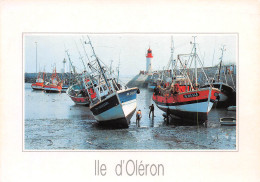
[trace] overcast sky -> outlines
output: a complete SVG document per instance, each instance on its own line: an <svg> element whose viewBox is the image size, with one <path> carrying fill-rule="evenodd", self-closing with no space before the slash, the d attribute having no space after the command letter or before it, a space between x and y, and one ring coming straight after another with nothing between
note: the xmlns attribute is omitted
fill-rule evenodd
<svg viewBox="0 0 260 182"><path fill-rule="evenodd" d="M146 70L146 59L145 55L150 45L154 57L152 63L153 70L160 69L167 65L170 57L171 49L171 36L173 37L174 45L174 58L176 58L178 54L190 53L192 46L190 43L193 39L194 34L88 34L91 40L97 55L103 62L110 66L112 59L113 61L113 69L118 65L120 56L120 75L133 75L138 74L140 70ZM36 41L37 43L37 61L38 70L42 71L45 65L45 72L51 72L53 66L56 65L57 71L60 72L63 67L63 59L69 60L65 52L65 48L69 51L72 61L78 72L83 71L83 64L79 58L79 51L85 61L87 61L80 39L84 38L87 39L87 34L24 34L24 56L25 72L31 73L36 71ZM222 45L225 45L226 50L223 59L225 63L235 63L237 58L237 36L234 34L196 34L196 41L198 44L198 53L205 66L209 66L216 65L219 61L221 53L220 49ZM87 53L90 54L90 47L86 46ZM66 67L66 71L68 71L69 65L67 60Z"/></svg>

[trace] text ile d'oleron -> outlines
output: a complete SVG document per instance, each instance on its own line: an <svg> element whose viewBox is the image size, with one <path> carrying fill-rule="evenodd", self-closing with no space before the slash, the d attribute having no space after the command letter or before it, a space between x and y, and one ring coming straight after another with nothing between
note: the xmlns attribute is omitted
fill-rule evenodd
<svg viewBox="0 0 260 182"><path fill-rule="evenodd" d="M120 160L119 162L114 165L112 169L113 173L117 176L164 176L164 165L162 164L151 164L145 163L141 160L142 161L134 160ZM106 176L109 170L106 164L99 161L100 160L95 160L95 176Z"/></svg>

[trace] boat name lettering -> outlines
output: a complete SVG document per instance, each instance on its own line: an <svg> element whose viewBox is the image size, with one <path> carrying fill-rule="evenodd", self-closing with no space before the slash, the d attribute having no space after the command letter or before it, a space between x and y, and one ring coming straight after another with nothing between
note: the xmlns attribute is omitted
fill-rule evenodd
<svg viewBox="0 0 260 182"><path fill-rule="evenodd" d="M133 92L129 92L125 95L129 96L127 95L133 95L137 92L135 91L131 91Z"/></svg>
<svg viewBox="0 0 260 182"><path fill-rule="evenodd" d="M96 110L98 110L108 105L110 103L106 102L102 104L97 107Z"/></svg>
<svg viewBox="0 0 260 182"><path fill-rule="evenodd" d="M199 95L199 93L193 93L191 94L183 95L184 99L185 98L198 97Z"/></svg>

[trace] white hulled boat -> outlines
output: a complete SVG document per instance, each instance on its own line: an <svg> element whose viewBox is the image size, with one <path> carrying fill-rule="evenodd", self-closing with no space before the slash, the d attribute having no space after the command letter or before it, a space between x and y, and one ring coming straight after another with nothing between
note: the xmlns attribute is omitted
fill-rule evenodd
<svg viewBox="0 0 260 182"><path fill-rule="evenodd" d="M101 61L96 55L90 39L88 37L89 41L87 44L91 46L93 54L94 60L89 62L88 65L91 71L89 81L86 86L86 89L90 98L90 109L95 119L100 123L109 125L117 127L128 127L130 123L130 120L135 112L137 106L136 101L137 93L139 90L137 87L133 88L128 88L121 83L111 74L110 75L108 69L105 65L101 66ZM93 93L96 95L93 98ZM91 90L95 90L92 93Z"/></svg>

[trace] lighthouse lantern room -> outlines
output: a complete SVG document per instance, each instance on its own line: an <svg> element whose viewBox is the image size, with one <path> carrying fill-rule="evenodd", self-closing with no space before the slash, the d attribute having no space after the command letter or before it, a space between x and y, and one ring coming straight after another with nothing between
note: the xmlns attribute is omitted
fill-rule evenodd
<svg viewBox="0 0 260 182"><path fill-rule="evenodd" d="M148 50L147 49L146 62L146 70L147 74L151 74L152 72L152 57L153 59L152 50L151 51L150 46Z"/></svg>

